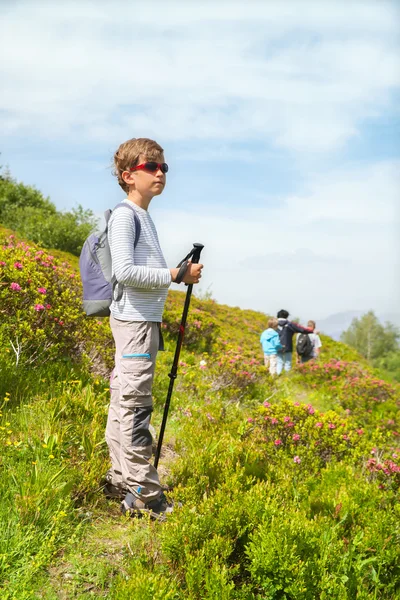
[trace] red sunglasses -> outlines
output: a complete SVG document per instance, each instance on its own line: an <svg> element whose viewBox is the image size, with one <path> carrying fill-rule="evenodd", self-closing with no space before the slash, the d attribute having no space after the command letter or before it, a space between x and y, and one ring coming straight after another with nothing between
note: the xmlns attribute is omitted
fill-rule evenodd
<svg viewBox="0 0 400 600"><path fill-rule="evenodd" d="M144 170L153 173L158 172L156 171L161 170L164 174L168 172L169 168L167 163L146 162L130 168L128 169L132 172L138 170Z"/></svg>

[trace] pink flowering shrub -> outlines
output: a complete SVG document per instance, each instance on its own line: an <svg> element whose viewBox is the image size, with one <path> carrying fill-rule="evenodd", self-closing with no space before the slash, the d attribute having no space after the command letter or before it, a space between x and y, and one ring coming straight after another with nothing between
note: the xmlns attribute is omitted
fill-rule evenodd
<svg viewBox="0 0 400 600"><path fill-rule="evenodd" d="M400 486L400 463L399 456L395 453L396 459L385 458L387 459L377 458L370 458L366 461L365 468L369 475L369 479L378 483L380 489L388 489L399 490Z"/></svg>
<svg viewBox="0 0 400 600"><path fill-rule="evenodd" d="M184 339L185 347L192 349L195 347L197 352L210 351L218 336L219 332L219 326L211 316L198 308L198 300L192 295L190 310L190 317L187 321ZM169 335L176 338L178 334L182 316L184 296L182 292L173 292L168 295L165 311L163 318L163 330Z"/></svg>
<svg viewBox="0 0 400 600"><path fill-rule="evenodd" d="M213 360L212 365L207 374L206 379L209 384L212 391L219 392L220 395L229 397L231 400L240 399L245 395L249 398L255 390L257 385L266 379L267 373L260 360L254 359L252 355L246 350L240 347L227 344L222 349L216 350L213 354Z"/></svg>
<svg viewBox="0 0 400 600"><path fill-rule="evenodd" d="M113 345L108 323L87 319L82 311L80 281L70 264L60 256L58 258L32 244L17 240L12 234L0 239L0 305L1 309L0 336L2 346L9 349L8 359L13 360L12 345L20 347L19 365L38 364L67 356L73 360L79 361L91 358L95 369L99 372L106 372L112 362Z"/></svg>
<svg viewBox="0 0 400 600"><path fill-rule="evenodd" d="M367 436L357 426L352 418L344 418L332 410L322 414L310 405L296 403L286 400L275 404L267 403L259 407L258 415L244 423L241 430L245 437L250 436L260 465L268 465L267 470L273 464L278 465L282 460L282 453L292 461L310 472L316 472L331 462L350 460L359 464L361 469L366 464L371 473L371 465L375 465L375 453L379 452L381 459L380 464L387 464L386 470L382 466L381 475L391 476L391 481L398 481L398 472L394 465L398 465L400 453L396 455L396 449L383 431L376 430ZM382 448L378 452L377 447Z"/></svg>
<svg viewBox="0 0 400 600"><path fill-rule="evenodd" d="M363 424L379 419L381 427L388 427L396 432L399 428L400 386L392 384L376 376L370 368L359 363L331 359L327 362L311 362L296 366L297 380L313 390L317 391L322 389L333 397L347 413L356 417Z"/></svg>

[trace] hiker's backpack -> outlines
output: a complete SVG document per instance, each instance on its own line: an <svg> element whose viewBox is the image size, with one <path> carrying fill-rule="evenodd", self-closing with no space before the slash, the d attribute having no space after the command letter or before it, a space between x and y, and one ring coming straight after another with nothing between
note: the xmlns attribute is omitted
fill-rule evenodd
<svg viewBox="0 0 400 600"><path fill-rule="evenodd" d="M112 211L108 209L104 214L106 224L104 229L98 232L90 234L85 241L81 252L79 261L80 273L83 286L83 309L87 316L94 317L102 317L110 315L110 308L118 282L112 276L112 268L111 253L108 238L108 226ZM135 234L134 249L139 240L141 229L140 221L134 209L130 203L122 202L115 207L114 210L124 207L128 207L133 211L135 223ZM123 292L123 287L120 283L118 286L118 294L115 300L120 300Z"/></svg>
<svg viewBox="0 0 400 600"><path fill-rule="evenodd" d="M298 355L305 358L311 356L313 348L313 346L310 338L308 334L304 333L300 333L298 337L296 345L296 350Z"/></svg>
<svg viewBox="0 0 400 600"><path fill-rule="evenodd" d="M286 329L288 325L287 321L284 325L278 325L278 333L280 341L282 348L281 352L285 352L285 350L286 344L283 342L286 342Z"/></svg>

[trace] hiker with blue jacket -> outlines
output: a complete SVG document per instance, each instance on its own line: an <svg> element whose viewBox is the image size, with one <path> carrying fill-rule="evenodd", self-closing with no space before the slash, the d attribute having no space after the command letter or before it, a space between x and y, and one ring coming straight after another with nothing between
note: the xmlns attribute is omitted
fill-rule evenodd
<svg viewBox="0 0 400 600"><path fill-rule="evenodd" d="M304 327L288 320L289 312L282 309L277 313L278 323L278 330L280 341L282 348L277 355L277 375L281 374L284 369L287 372L291 370L292 363L293 341L293 336L297 333L313 333L313 329Z"/></svg>
<svg viewBox="0 0 400 600"><path fill-rule="evenodd" d="M277 374L277 357L278 351L282 349L278 332L277 330L278 326L278 319L274 318L268 319L267 329L262 332L260 339L264 354L264 363L270 374L273 376Z"/></svg>

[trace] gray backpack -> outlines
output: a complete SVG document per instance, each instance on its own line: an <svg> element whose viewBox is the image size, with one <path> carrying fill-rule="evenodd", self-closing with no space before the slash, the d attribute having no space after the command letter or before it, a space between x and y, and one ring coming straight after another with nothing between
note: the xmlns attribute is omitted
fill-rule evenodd
<svg viewBox="0 0 400 600"><path fill-rule="evenodd" d="M112 268L111 253L108 238L108 226L112 210L107 210L104 214L106 225L102 231L90 234L83 245L79 261L80 272L83 288L83 309L87 316L94 317L102 317L110 315L110 306L115 294L115 289L118 283L112 276ZM135 234L134 248L136 248L139 238L141 230L141 224L136 212L130 203L122 202L113 209L116 210L123 206L129 208L133 211L135 223ZM118 287L117 301L121 299L123 292L123 286L121 283Z"/></svg>

